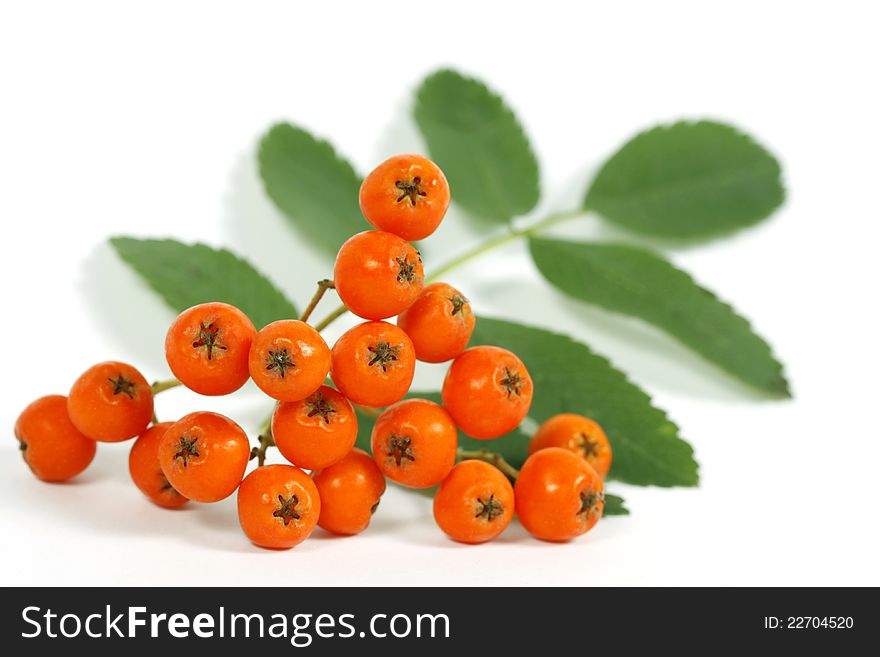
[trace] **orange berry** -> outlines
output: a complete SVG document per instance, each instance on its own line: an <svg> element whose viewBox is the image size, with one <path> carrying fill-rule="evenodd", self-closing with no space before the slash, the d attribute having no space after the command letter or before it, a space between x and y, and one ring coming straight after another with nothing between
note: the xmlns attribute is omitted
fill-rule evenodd
<svg viewBox="0 0 880 657"><path fill-rule="evenodd" d="M413 342L417 359L426 362L437 363L447 361L460 355L466 348L474 329L475 317L468 300L456 289L445 283L433 283L424 288L410 307L403 311L397 318L397 325L404 330Z"/></svg>
<svg viewBox="0 0 880 657"><path fill-rule="evenodd" d="M272 398L283 401L297 401L309 396L323 384L329 371L331 358L330 349L317 331L305 322L294 320L280 320L271 323L258 332L252 342L249 354L249 367L250 375L259 388Z"/></svg>
<svg viewBox="0 0 880 657"><path fill-rule="evenodd" d="M256 334L256 329L248 317L236 307L224 303L212 302L194 306L182 312L171 325L166 336L165 346L166 360L175 377L185 386L198 393L212 396L225 395L240 389L249 378L248 359L251 344Z"/></svg>
<svg viewBox="0 0 880 657"><path fill-rule="evenodd" d="M329 532L345 535L354 535L366 529L379 504L380 499L386 488L386 482L381 472L372 458L362 450L354 448L343 459L326 468L314 472L312 476L319 493L321 501L321 510L318 525Z"/></svg>
<svg viewBox="0 0 880 657"><path fill-rule="evenodd" d="M239 485L245 472L250 456L250 446L245 432L232 420L219 414L208 412L195 412L185 416L168 428L160 440L158 450L160 466L169 483L182 495L196 502L215 502L230 496Z"/></svg>
<svg viewBox="0 0 880 657"><path fill-rule="evenodd" d="M426 488L438 484L450 471L455 463L458 436L456 428L448 413L440 406L432 401L421 399L410 399L396 403L385 410L376 421L371 438L372 455L385 476L402 485L418 488Z"/></svg>
<svg viewBox="0 0 880 657"><path fill-rule="evenodd" d="M590 419L578 414L565 413L553 416L541 424L529 443L528 450L529 455L541 449L549 447L561 447L573 452L585 459L603 479L607 476L612 460L612 450L606 434L598 424Z"/></svg>
<svg viewBox="0 0 880 657"><path fill-rule="evenodd" d="M365 178L360 188L359 199L361 209L368 222L378 229L392 233L408 241L422 240L432 234L445 216L450 200L449 185L442 171L430 160L420 155L405 154L394 156L384 161Z"/></svg>
<svg viewBox="0 0 880 657"><path fill-rule="evenodd" d="M302 542L312 533L321 512L321 500L317 489L311 478L300 469L289 465L276 464L259 467L252 472L242 481L238 494L238 515L242 530L252 542L261 547L275 549L289 549Z"/></svg>
<svg viewBox="0 0 880 657"><path fill-rule="evenodd" d="M129 456L129 470L132 480L142 493L157 505L167 508L176 508L189 501L173 488L164 474L159 463L159 444L166 431L175 423L164 422L155 424L144 431L133 444Z"/></svg>
<svg viewBox="0 0 880 657"><path fill-rule="evenodd" d="M341 299L351 312L364 319L379 320L394 316L409 307L423 287L424 275L421 257L414 247L404 240L390 233L381 231L366 231L357 234L346 241L339 250L335 263L334 278L335 287Z"/></svg>
<svg viewBox="0 0 880 657"><path fill-rule="evenodd" d="M313 470L330 466L348 454L357 440L358 424L356 413L348 400L339 392L328 386L322 386L306 399L294 402L282 402L275 410L272 420L272 432L275 443L282 455L293 464L305 469Z"/></svg>
<svg viewBox="0 0 880 657"><path fill-rule="evenodd" d="M150 386L140 372L130 365L121 362L109 361L95 365L82 374L73 385L67 399L67 410L71 420L81 433L96 441L107 442L118 442L132 438L146 429L153 415L153 395Z"/></svg>
<svg viewBox="0 0 880 657"><path fill-rule="evenodd" d="M476 460L466 460L457 464L442 482L434 496L433 509L435 520L440 528L454 540L473 544L486 542L498 536L510 523L514 514L514 490L507 477L496 468L488 463Z"/></svg>
<svg viewBox="0 0 880 657"><path fill-rule="evenodd" d="M401 328L385 322L365 322L349 330L339 338L332 349L331 378L340 392L354 403L376 408L390 405L402 399L409 390L415 372L415 355L412 341Z"/></svg>
<svg viewBox="0 0 880 657"><path fill-rule="evenodd" d="M466 434L477 439L491 439L504 435L517 427L528 414L533 394L532 380L521 360L508 350L492 346L479 346L468 349L454 360L447 373L442 390L443 404L461 430Z"/></svg>
<svg viewBox="0 0 880 657"><path fill-rule="evenodd" d="M96 443L80 432L73 424L68 416L66 396L58 395L48 395L40 398L28 405L19 416L14 427L14 434L19 443L23 458L35 476L44 481L57 482L68 480L83 471L92 461L96 452Z"/></svg>

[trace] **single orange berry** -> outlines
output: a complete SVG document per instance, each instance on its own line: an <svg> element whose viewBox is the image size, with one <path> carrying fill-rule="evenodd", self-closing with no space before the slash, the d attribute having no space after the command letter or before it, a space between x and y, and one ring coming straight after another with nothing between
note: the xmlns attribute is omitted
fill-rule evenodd
<svg viewBox="0 0 880 657"><path fill-rule="evenodd" d="M183 385L200 394L214 396L230 394L242 387L249 378L248 359L251 344L256 334L256 329L248 317L236 307L224 303L212 302L194 306L182 312L174 321L167 332L165 344L166 361L175 376Z"/></svg>
<svg viewBox="0 0 880 657"><path fill-rule="evenodd" d="M363 450L354 448L343 459L326 468L313 472L312 476L319 493L321 501L321 510L318 525L329 532L345 535L355 535L365 530L379 505L380 499L386 488L385 479L373 459Z"/></svg>
<svg viewBox="0 0 880 657"><path fill-rule="evenodd" d="M409 390L415 372L415 355L412 341L401 328L385 322L365 322L349 330L339 338L332 349L331 378L340 392L354 403L376 408L388 406L402 399Z"/></svg>
<svg viewBox="0 0 880 657"><path fill-rule="evenodd" d="M321 500L317 489L311 478L300 469L289 465L276 464L259 467L252 472L242 481L238 494L238 515L242 530L252 542L261 547L275 549L289 549L302 542L312 533L321 512Z"/></svg>
<svg viewBox="0 0 880 657"><path fill-rule="evenodd" d="M528 450L529 455L548 447L561 447L573 452L585 459L603 479L607 476L612 460L612 450L606 434L598 424L590 419L578 414L565 413L553 416L541 424L529 443Z"/></svg>
<svg viewBox="0 0 880 657"><path fill-rule="evenodd" d="M466 348L475 327L475 317L468 300L456 289L445 283L433 283L424 288L410 307L403 311L397 318L397 325L404 330L413 342L417 359L426 362L436 363L448 361L460 355Z"/></svg>
<svg viewBox="0 0 880 657"><path fill-rule="evenodd" d="M488 463L476 460L466 460L457 464L442 482L434 496L433 509L435 519L440 529L456 541L473 544L486 542L498 536L510 523L514 514L514 489L505 475Z"/></svg>
<svg viewBox="0 0 880 657"><path fill-rule="evenodd" d="M432 401L421 399L408 399L390 406L377 418L371 437L371 446L374 459L384 475L396 482L409 487L424 488L434 486L444 479L455 463L458 436L456 428L448 413L440 406Z"/></svg>
<svg viewBox="0 0 880 657"><path fill-rule="evenodd" d="M239 485L245 472L250 456L250 448L247 436L238 424L224 416L209 412L195 412L185 416L168 428L160 440L158 451L160 466L169 483L182 495L196 502L215 502L230 496Z"/></svg>
<svg viewBox="0 0 880 657"><path fill-rule="evenodd" d="M96 442L81 433L71 421L68 414L66 397L59 395L49 395L38 399L26 407L19 416L14 427L14 434L18 441L23 458L35 476L44 481L57 482L68 480L83 471L92 461L96 452Z"/></svg>
<svg viewBox="0 0 880 657"><path fill-rule="evenodd" d="M479 439L493 439L505 434L516 428L528 414L533 394L532 380L522 361L508 350L492 346L479 346L468 349L455 359L447 372L442 389L442 403L461 430L469 436Z"/></svg>
<svg viewBox="0 0 880 657"><path fill-rule="evenodd" d="M414 247L404 240L390 233L381 231L366 231L357 234L346 241L339 250L335 263L334 278L335 287L341 299L351 312L364 319L379 320L395 316L410 306L423 287L424 275L421 257Z"/></svg>
<svg viewBox="0 0 880 657"><path fill-rule="evenodd" d="M187 499L175 490L163 473L159 461L159 444L166 431L175 423L171 422L161 422L153 425L144 431L133 444L129 456L129 470L132 480L142 493L157 505L167 508L176 508L186 503Z"/></svg>
<svg viewBox="0 0 880 657"><path fill-rule="evenodd" d="M550 447L538 451L527 458L515 483L516 512L520 522L528 532L538 538L549 541L567 541L589 531L601 517L604 507L604 489L602 478L586 461L567 449Z"/></svg>
<svg viewBox="0 0 880 657"><path fill-rule="evenodd" d="M330 368L330 349L317 331L305 322L294 320L280 320L271 323L258 332L252 342L249 354L249 369L251 377L260 389L272 398L282 401L297 401L309 396L324 383Z"/></svg>
<svg viewBox="0 0 880 657"><path fill-rule="evenodd" d="M361 209L368 222L378 229L392 233L408 241L422 240L432 234L444 218L450 202L450 192L447 180L440 168L430 160L420 155L403 154L394 156L384 161L365 178L360 188L359 199Z"/></svg>
<svg viewBox="0 0 880 657"><path fill-rule="evenodd" d="M354 445L357 438L358 426L357 416L350 402L339 392L328 386L322 386L304 400L293 402L282 402L275 410L272 420L272 432L275 443L282 455L293 464L305 469L313 470L330 466L346 456Z"/></svg>
<svg viewBox="0 0 880 657"><path fill-rule="evenodd" d="M107 442L118 442L132 438L146 429L153 415L153 394L149 384L140 372L130 365L113 360L95 365L82 374L73 385L67 399L67 409L71 420L80 432L96 441Z"/></svg>

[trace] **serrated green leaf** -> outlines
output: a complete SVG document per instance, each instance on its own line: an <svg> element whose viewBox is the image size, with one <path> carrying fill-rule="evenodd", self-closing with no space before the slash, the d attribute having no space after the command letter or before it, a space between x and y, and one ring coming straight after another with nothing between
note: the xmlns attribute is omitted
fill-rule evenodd
<svg viewBox="0 0 880 657"><path fill-rule="evenodd" d="M712 293L698 285L689 274L677 268L655 253L628 245L587 243L540 238L530 238L530 252L539 270L553 285L573 297L611 310L640 318L662 329L707 359L746 383L772 395L789 396L789 391L782 366L774 357L767 342L753 332L748 322Z"/></svg>
<svg viewBox="0 0 880 657"><path fill-rule="evenodd" d="M626 508L624 499L617 495L611 494L606 492L604 500L605 500L603 516L617 516L630 515L630 511Z"/></svg>
<svg viewBox="0 0 880 657"><path fill-rule="evenodd" d="M260 174L269 197L294 226L329 255L335 255L342 243L354 234L370 228L360 213L358 197L361 179L350 164L338 154L328 142L316 138L307 131L287 123L280 123L273 126L261 139L258 155Z"/></svg>
<svg viewBox="0 0 880 657"><path fill-rule="evenodd" d="M508 321L478 317L471 344L496 345L511 350L524 362L534 382L534 397L529 416L539 423L558 413L569 412L582 414L597 421L605 430L613 449L613 463L608 477L636 485L679 486L695 486L698 482L698 469L691 446L680 438L677 427L663 411L652 405L649 396L606 360L572 338L553 332Z"/></svg>
<svg viewBox="0 0 880 657"><path fill-rule="evenodd" d="M201 244L185 244L175 240L139 239L127 237L113 237L110 241L117 252L174 310L180 311L200 303L218 301L235 305L248 315L258 329L277 319L298 317L296 309L274 285L246 261L225 249L217 249Z"/></svg>
<svg viewBox="0 0 880 657"><path fill-rule="evenodd" d="M709 237L755 224L770 215L784 200L780 165L771 154L747 135L728 125L710 121L674 123L653 128L634 137L604 164L589 189L584 203L585 209L594 210L610 221L635 231L656 236L688 239Z"/></svg>
<svg viewBox="0 0 880 657"><path fill-rule="evenodd" d="M449 180L453 201L477 215L500 222L505 222L534 208L539 198L539 178L537 161L527 138L517 118L501 97L491 91L481 82L450 70L441 70L425 79L417 92L414 114L416 122L426 141L431 157L443 170Z"/></svg>

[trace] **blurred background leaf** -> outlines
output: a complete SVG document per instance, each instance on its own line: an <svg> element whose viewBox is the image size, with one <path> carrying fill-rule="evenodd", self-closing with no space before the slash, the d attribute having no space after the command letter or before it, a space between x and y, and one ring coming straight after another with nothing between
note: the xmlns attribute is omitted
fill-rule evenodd
<svg viewBox="0 0 880 657"><path fill-rule="evenodd" d="M604 164L591 185L584 203L585 209L596 211L609 221L637 232L660 237L689 239L706 238L755 224L770 215L784 200L780 165L771 154L747 135L728 125L710 121L676 123L656 127L634 137Z"/></svg>
<svg viewBox="0 0 880 657"><path fill-rule="evenodd" d="M225 249L215 249L202 244L185 244L175 240L139 239L127 237L115 237L109 240L117 252L166 302L173 309L179 312L199 303L218 301L235 305L248 315L258 329L275 320L299 317L296 308L273 284L246 261Z"/></svg>
<svg viewBox="0 0 880 657"><path fill-rule="evenodd" d="M481 217L500 222L507 222L514 217L531 211L539 200L539 182L538 163L523 129L513 112L498 95L489 90L482 82L450 70L441 70L427 77L416 92L415 120L427 144L431 158L441 167L449 180L453 202Z"/></svg>
<svg viewBox="0 0 880 657"><path fill-rule="evenodd" d="M335 256L342 243L354 234L371 228L363 218L359 206L359 191L361 180L350 163L337 153L328 142L317 139L305 130L287 123L280 123L273 126L261 139L258 155L260 173L267 193L274 203L299 231L330 256Z"/></svg>
<svg viewBox="0 0 880 657"><path fill-rule="evenodd" d="M629 515L630 511L626 508L624 499L617 495L612 494L605 492L605 502L603 516L612 516Z"/></svg>
<svg viewBox="0 0 880 657"><path fill-rule="evenodd" d="M588 243L532 237L530 241L530 251L539 271L556 287L571 296L616 312L638 317L664 330L707 359L743 381L767 393L787 397L789 393L782 366L774 357L767 342L753 332L748 322L708 290L699 286L691 276L653 252L628 245Z"/></svg>

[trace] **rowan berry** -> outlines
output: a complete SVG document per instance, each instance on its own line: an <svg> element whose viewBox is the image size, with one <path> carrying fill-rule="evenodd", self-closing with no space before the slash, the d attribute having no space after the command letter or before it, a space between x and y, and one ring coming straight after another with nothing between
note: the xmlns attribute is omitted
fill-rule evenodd
<svg viewBox="0 0 880 657"><path fill-rule="evenodd" d="M446 213L450 200L449 185L442 171L430 160L420 155L404 154L391 157L379 165L365 178L360 188L359 199L361 209L368 222L378 229L392 233L408 241L414 241L426 238L436 230Z"/></svg>
<svg viewBox="0 0 880 657"><path fill-rule="evenodd" d="M458 434L451 417L442 407L432 401L421 399L410 399L396 403L385 410L376 421L371 438L372 455L385 476L402 485L417 488L431 487L442 481L455 464Z"/></svg>
<svg viewBox="0 0 880 657"><path fill-rule="evenodd" d="M334 271L335 288L343 302L352 313L365 319L379 320L395 316L410 306L423 287L424 275L421 257L414 247L396 235L381 231L366 231L354 235L343 244L337 255Z"/></svg>
<svg viewBox="0 0 880 657"><path fill-rule="evenodd" d="M385 479L373 459L365 451L354 448L341 460L326 468L313 472L313 478L321 499L321 510L318 525L329 532L345 535L354 535L366 529L379 504L386 487Z"/></svg>
<svg viewBox="0 0 880 657"><path fill-rule="evenodd" d="M413 342L417 359L426 362L437 363L447 361L460 355L466 348L475 327L475 317L468 300L456 289L445 283L433 283L424 288L410 307L403 311L397 318L397 325L404 330Z"/></svg>
<svg viewBox="0 0 880 657"><path fill-rule="evenodd" d="M548 447L561 447L573 452L585 459L603 479L607 476L612 460L612 450L606 435L598 423L579 414L564 413L553 416L541 424L529 443L528 450L529 455Z"/></svg>
<svg viewBox="0 0 880 657"><path fill-rule="evenodd" d="M250 540L260 547L276 549L289 549L302 542L312 533L321 512L321 499L312 478L298 468L290 465L276 464L258 467L242 481L238 493L238 514L241 528Z"/></svg>
<svg viewBox="0 0 880 657"><path fill-rule="evenodd" d="M549 447L540 450L529 456L521 469L515 485L516 512L520 522L528 532L538 538L549 541L567 541L590 530L601 517L604 506L604 489L602 479L594 469L583 459L569 450L557 447Z"/></svg>
<svg viewBox="0 0 880 657"><path fill-rule="evenodd" d="M149 384L140 372L128 364L108 360L93 366L81 375L73 385L67 399L67 410L71 420L81 433L96 441L107 442L118 442L132 438L142 432L150 423L153 413L153 394Z"/></svg>
<svg viewBox="0 0 880 657"><path fill-rule="evenodd" d="M249 351L256 332L254 325L246 315L236 307L224 303L212 302L194 306L184 311L173 321L166 335L165 348L166 360L175 377L184 385L197 393L214 396L229 394L242 387L249 377L248 361Z"/></svg>
<svg viewBox="0 0 880 657"><path fill-rule="evenodd" d="M496 468L488 463L476 460L466 460L455 465L436 491L433 503L433 513L439 528L454 540L473 544L486 542L498 536L510 523L514 514L514 490L507 477Z"/></svg>
<svg viewBox="0 0 880 657"><path fill-rule="evenodd" d="M144 431L133 444L129 456L129 470L131 478L140 491L154 503L165 508L176 508L189 501L177 491L169 482L161 468L159 460L159 444L166 431L175 423L171 422L161 422L153 425Z"/></svg>
<svg viewBox="0 0 880 657"><path fill-rule="evenodd" d="M408 391L413 379L415 367L415 355L412 341L402 329L389 323L374 321L363 323L349 330L338 339L332 350L331 379L342 394L355 403L370 407L384 407L399 401Z"/></svg>
<svg viewBox="0 0 880 657"><path fill-rule="evenodd" d="M280 403L274 412L271 425L274 442L283 456L293 464L305 469L313 470L329 466L343 458L353 447L357 438L358 426L357 416L350 402L338 391L328 386L321 386L315 393L300 401Z"/></svg>
<svg viewBox="0 0 880 657"><path fill-rule="evenodd" d="M258 387L269 396L280 401L297 401L309 396L323 384L329 371L331 358L330 349L317 331L304 322L296 320L280 320L271 323L258 332L252 342L249 354L249 367L250 375Z"/></svg>
<svg viewBox="0 0 880 657"><path fill-rule="evenodd" d="M226 417L212 412L195 412L185 416L168 428L159 442L158 455L161 468L169 483L183 496L196 502L214 502L224 499L234 492L242 480L250 457L250 448L247 436L238 424Z"/></svg>
<svg viewBox="0 0 880 657"><path fill-rule="evenodd" d="M466 350L454 360L447 373L442 390L443 404L457 425L465 434L478 439L496 438L509 432L519 425L528 413L533 395L533 386L531 378L523 363L510 351L495 346L478 346Z"/></svg>
<svg viewBox="0 0 880 657"><path fill-rule="evenodd" d="M60 482L71 478L83 471L92 461L96 452L96 442L81 433L71 421L68 414L66 397L59 395L48 395L40 398L28 405L19 416L14 427L14 435L18 441L23 458L35 476L44 481L51 482Z"/></svg>

